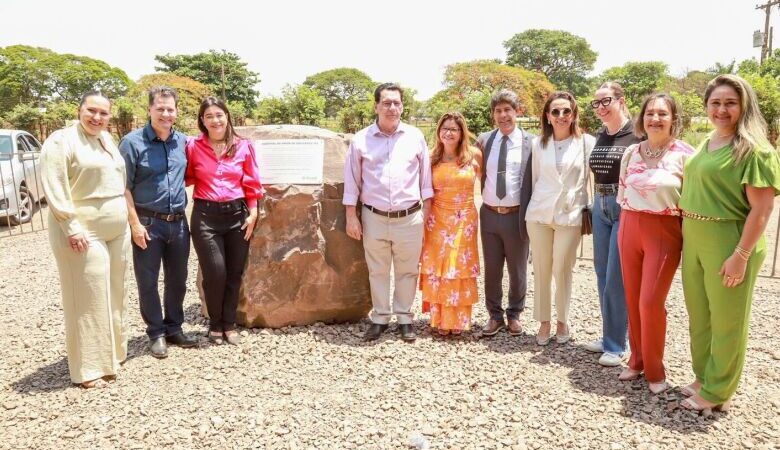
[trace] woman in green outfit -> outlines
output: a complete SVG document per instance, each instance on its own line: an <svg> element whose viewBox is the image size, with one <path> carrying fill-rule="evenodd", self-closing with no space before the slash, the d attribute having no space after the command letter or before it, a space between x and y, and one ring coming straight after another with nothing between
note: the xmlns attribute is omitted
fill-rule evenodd
<svg viewBox="0 0 780 450"><path fill-rule="evenodd" d="M759 110L755 93L746 81L735 75L721 75L710 82L705 92L705 103L708 116L715 130L686 165L680 207L683 211L683 252L682 274L684 293L689 319L693 368L697 380L682 389L682 393L689 397L682 402L683 407L697 411L727 409L740 379L746 351L751 301L756 278L766 253L764 231L772 212L774 197L780 193L780 157L767 140L766 124Z"/></svg>

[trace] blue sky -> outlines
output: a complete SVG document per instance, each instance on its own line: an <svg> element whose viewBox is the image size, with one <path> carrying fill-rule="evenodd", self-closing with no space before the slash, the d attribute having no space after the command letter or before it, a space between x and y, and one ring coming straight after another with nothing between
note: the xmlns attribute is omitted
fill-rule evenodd
<svg viewBox="0 0 780 450"><path fill-rule="evenodd" d="M124 6L131 2L67 0L2 0L0 7L0 46L27 44L100 59L125 70L132 79L154 71L154 54L194 53L220 48L239 54L262 79L257 87L262 95L277 94L286 83L299 84L309 75L336 67L356 67L378 81L396 81L418 90L420 99L428 98L440 89L444 68L448 64L476 59L506 58L502 43L516 33L532 28L562 29L585 38L599 55L594 72L630 61L660 60L669 64L672 74L679 75L688 70L709 68L714 63L759 56L759 49L752 48L752 31L763 28L764 13L755 9L758 0L681 0L631 1L594 0L453 2L397 0L392 2L360 1L309 1L289 0L269 2L209 1L193 0L135 1L132 10ZM773 9L774 24L780 16L780 8Z"/></svg>

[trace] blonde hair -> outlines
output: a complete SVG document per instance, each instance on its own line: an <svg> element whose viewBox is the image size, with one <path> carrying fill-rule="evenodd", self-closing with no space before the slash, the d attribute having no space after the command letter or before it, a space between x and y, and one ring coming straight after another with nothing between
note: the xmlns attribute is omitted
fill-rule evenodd
<svg viewBox="0 0 780 450"><path fill-rule="evenodd" d="M435 166L442 161L444 150L444 145L439 139L440 131L445 121L449 120L453 120L460 129L460 141L456 149L456 154L458 158L458 165L464 167L472 163L475 154L474 150L469 144L472 135L468 129L467 122L464 116L458 112L447 112L441 116L436 127L435 140L435 144L431 152L431 167Z"/></svg>
<svg viewBox="0 0 780 450"><path fill-rule="evenodd" d="M767 138L767 124L760 111L757 98L754 91L748 82L739 76L730 74L725 74L717 77L709 82L705 91L704 102L706 106L712 93L719 86L728 86L734 89L739 97L741 111L736 127L732 153L736 164L748 158L757 149L773 149Z"/></svg>
<svg viewBox="0 0 780 450"><path fill-rule="evenodd" d="M623 97L624 101L621 108L621 112L627 117L625 118L631 119L631 115L627 105L625 101L625 94L624 90L621 85L617 82L611 81L607 81L602 84L598 89L610 89L612 92L615 99L622 99Z"/></svg>

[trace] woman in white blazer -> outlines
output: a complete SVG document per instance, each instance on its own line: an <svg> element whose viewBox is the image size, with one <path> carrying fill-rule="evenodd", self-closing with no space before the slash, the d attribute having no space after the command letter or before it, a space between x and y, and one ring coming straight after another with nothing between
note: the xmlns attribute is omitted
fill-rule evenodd
<svg viewBox="0 0 780 450"><path fill-rule="evenodd" d="M541 323L536 339L539 345L547 345L551 339L551 312L552 280L555 279L555 298L557 318L556 341L561 344L568 342L570 338L568 316L572 285L572 273L581 236L582 210L588 203L586 162L595 143L595 139L582 133L578 124L578 109L574 96L567 92L554 92L547 98L541 119L542 135L534 139L532 155L532 175L533 191L526 215L526 221L533 258L534 280L534 318Z"/></svg>

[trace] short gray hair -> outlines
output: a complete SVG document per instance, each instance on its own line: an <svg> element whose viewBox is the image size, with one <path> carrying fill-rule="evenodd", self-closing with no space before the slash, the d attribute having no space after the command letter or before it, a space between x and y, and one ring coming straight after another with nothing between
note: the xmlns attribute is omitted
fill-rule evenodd
<svg viewBox="0 0 780 450"><path fill-rule="evenodd" d="M520 106L520 102L518 97L516 93L508 89L502 89L493 94L491 101L490 107L491 109L491 114L499 104L503 103L507 103L511 105L513 109L517 110Z"/></svg>
<svg viewBox="0 0 780 450"><path fill-rule="evenodd" d="M148 105L149 107L153 106L154 102L157 97L168 97L173 98L176 106L178 106L178 102L179 98L177 91L173 88L165 86L154 86L149 90L148 97Z"/></svg>

